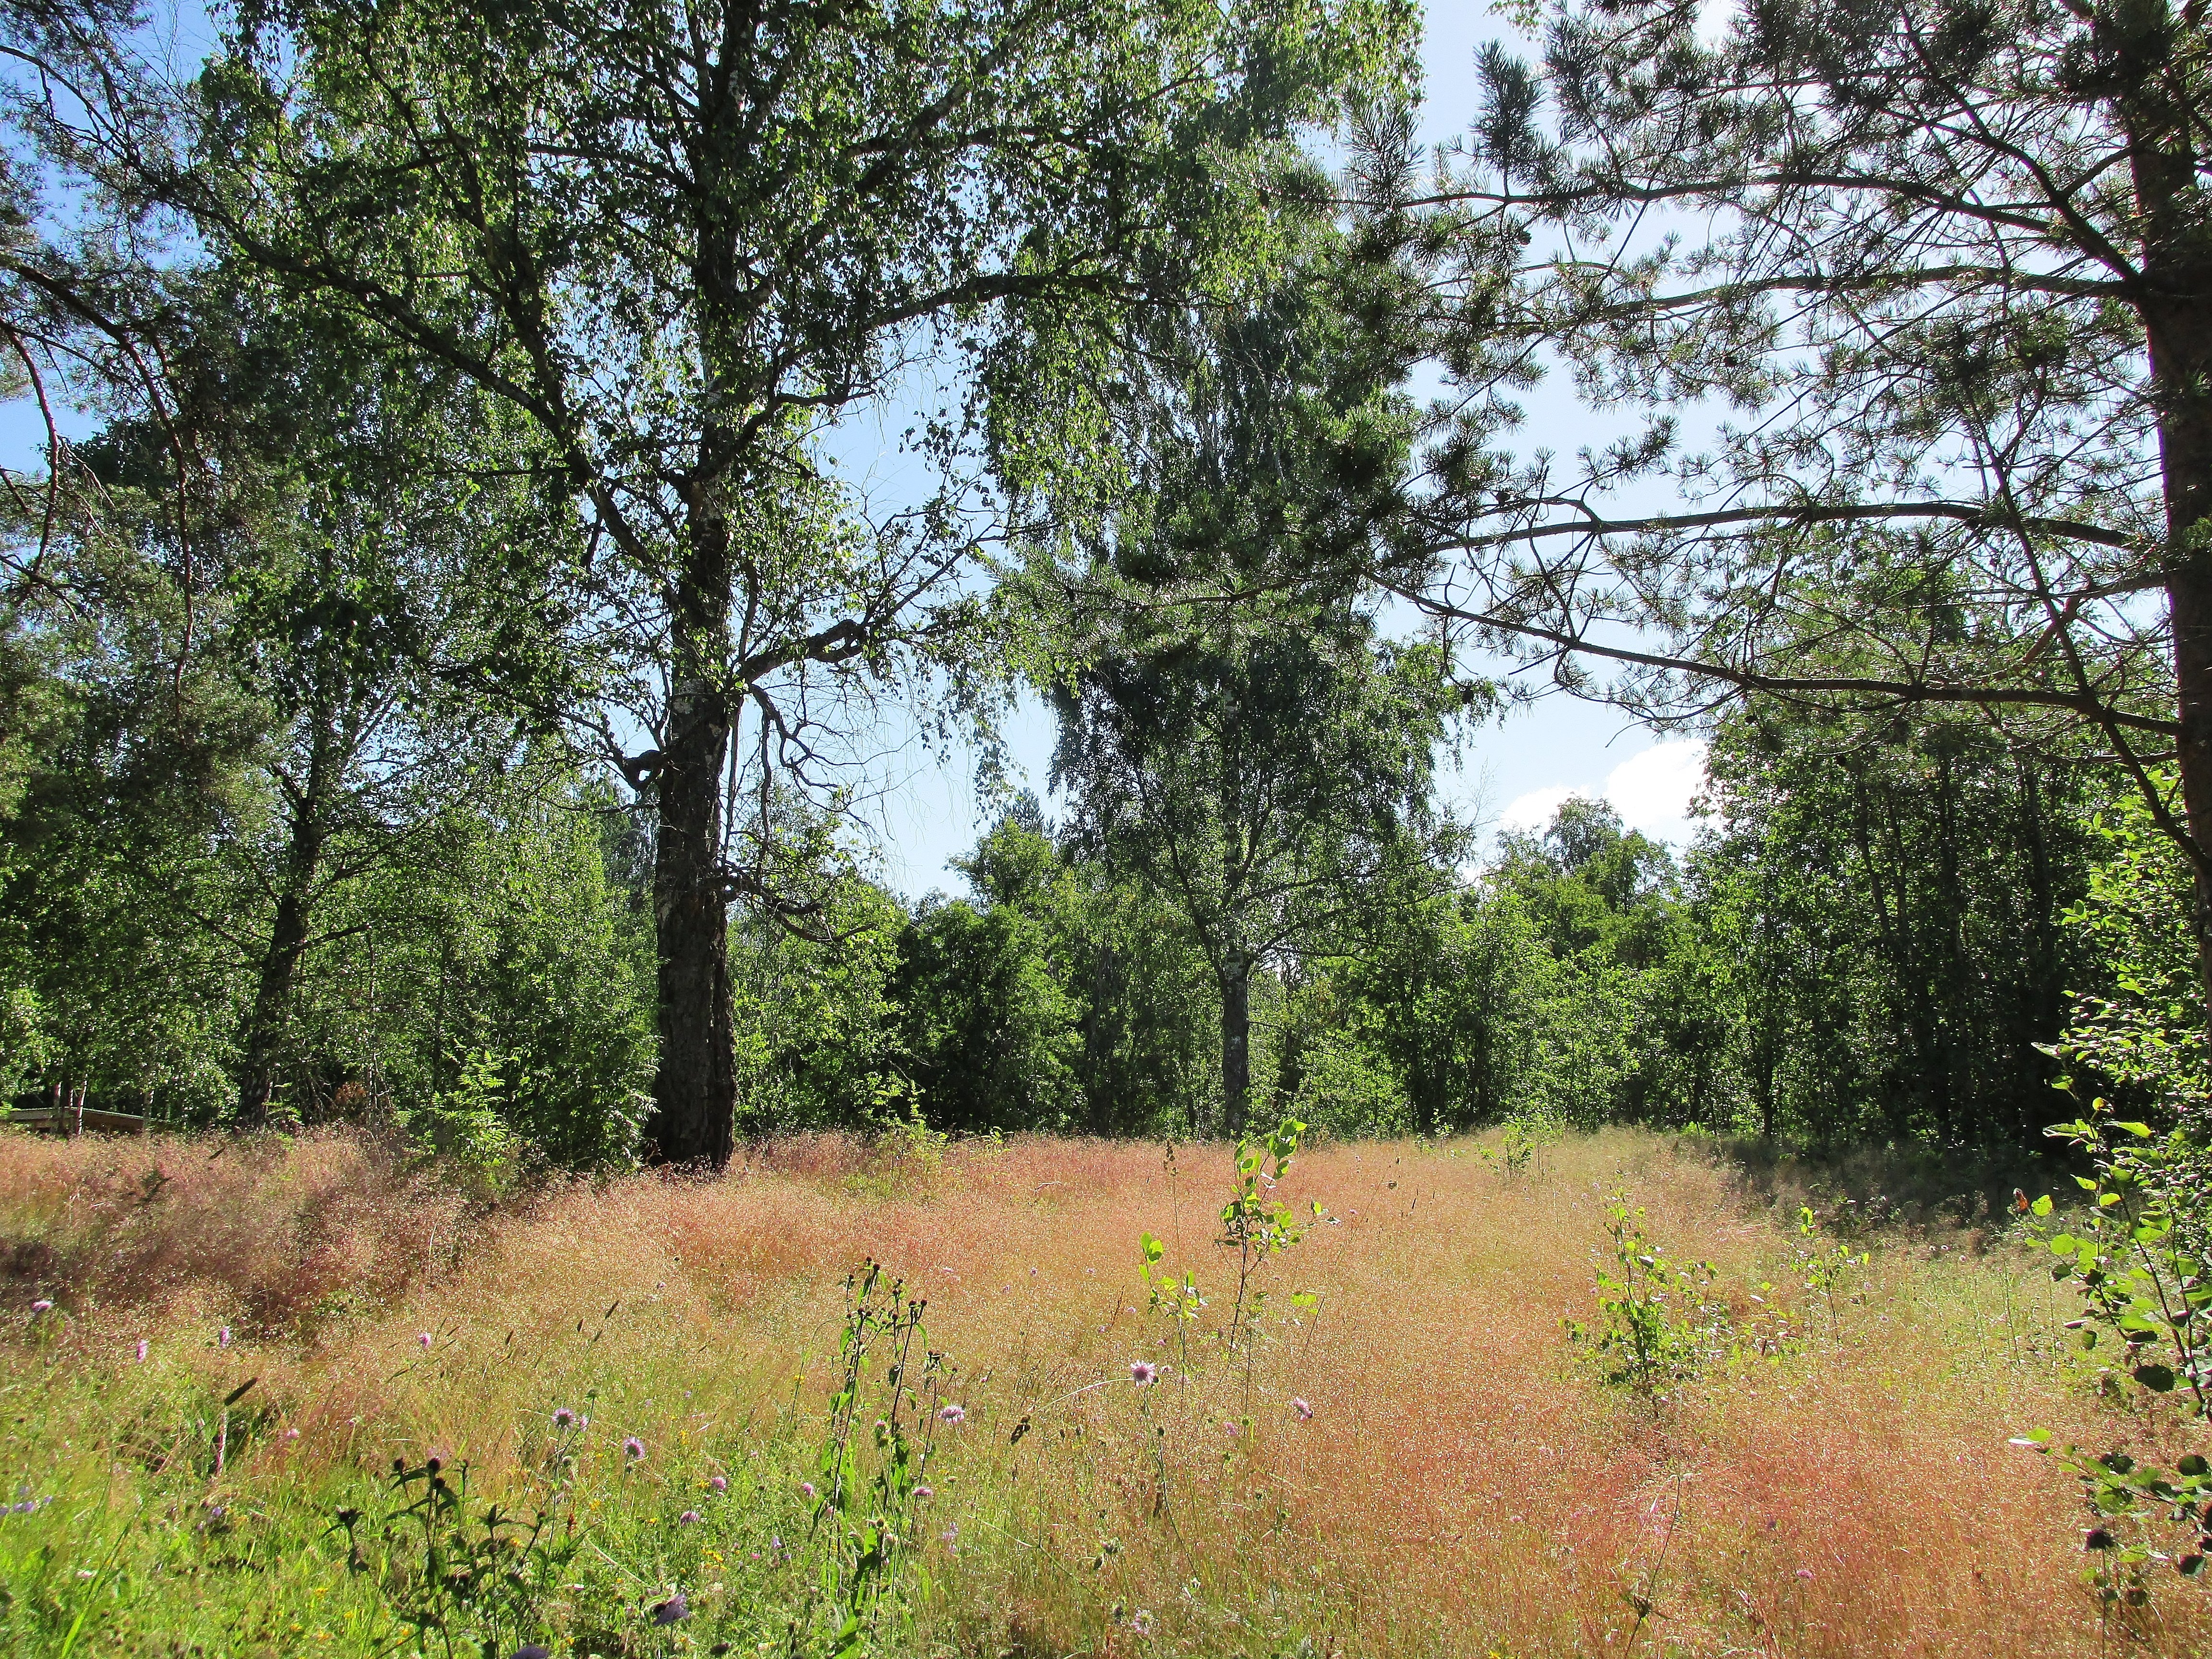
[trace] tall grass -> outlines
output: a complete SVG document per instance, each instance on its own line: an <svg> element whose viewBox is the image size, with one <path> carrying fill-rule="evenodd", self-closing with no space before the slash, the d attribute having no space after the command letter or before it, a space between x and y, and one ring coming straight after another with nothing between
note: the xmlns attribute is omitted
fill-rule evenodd
<svg viewBox="0 0 2212 1659"><path fill-rule="evenodd" d="M886 1651L1000 1655L2090 1654L2112 1639L2084 1583L2078 1501L2064 1473L2005 1443L2028 1426L2097 1446L2147 1431L2097 1400L2057 1328L2072 1310L2002 1225L1891 1227L1832 1311L1802 1287L1795 1192L1746 1182L1696 1146L1620 1131L1563 1143L1509 1177L1467 1143L1334 1146L1301 1158L1285 1190L1332 1216L1261 1271L1269 1298L1254 1343L1226 1354L1207 1338L1228 1297L1202 1311L1190 1341L1146 1307L1137 1240L1149 1230L1211 1297L1235 1285L1213 1237L1230 1170L1226 1151L1042 1139L879 1152L835 1137L776 1143L716 1182L642 1177L487 1204L342 1135L266 1144L0 1140L0 1243L7 1272L0 1478L33 1509L0 1517L0 1634L23 1654L364 1654L403 1634L330 1516L365 1501L392 1458L467 1462L477 1492L527 1498L558 1407L586 1414L574 1485L586 1540L551 1617L572 1650L602 1654L775 1650L811 1582L806 1480L836 1361L844 1274L870 1255L906 1277L965 1415L939 1437L902 1618L881 1632ZM1584 1375L1561 1322L1589 1319L1605 1194L1620 1187L1676 1254L1711 1258L1740 1326L1790 1340L1746 1345L1678 1399L1655 1407ZM2136 1620L2139 1651L2212 1650L2204 1594L2178 1582ZM649 1610L680 1589L690 1617L655 1626Z"/></svg>

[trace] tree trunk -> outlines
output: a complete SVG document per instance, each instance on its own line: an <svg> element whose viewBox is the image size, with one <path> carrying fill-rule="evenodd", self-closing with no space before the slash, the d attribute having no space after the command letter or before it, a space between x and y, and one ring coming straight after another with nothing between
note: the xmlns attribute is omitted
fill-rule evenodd
<svg viewBox="0 0 2212 1659"><path fill-rule="evenodd" d="M1241 1136L1246 1129L1250 1085L1249 1042L1249 977L1253 964L1249 956L1233 953L1222 970L1221 1049L1225 1128L1231 1136Z"/></svg>
<svg viewBox="0 0 2212 1659"><path fill-rule="evenodd" d="M295 993L299 965L309 938L315 884L328 841L332 796L340 781L339 738L332 702L329 664L320 672L306 775L292 798L286 854L270 937L258 972L256 994L241 1040L244 1059L240 1084L240 1121L258 1126L269 1119L278 1085L278 1063Z"/></svg>
<svg viewBox="0 0 2212 1659"><path fill-rule="evenodd" d="M2156 412L2166 534L2166 584L2171 619L2179 735L2175 747L2187 833L2184 846L2194 874L2191 921L2209 1018L2212 1018L2212 311L2204 299L2212 270L2212 240L2203 221L2194 137L2198 117L2170 100L2163 76L2154 73L2119 100L2142 235L2141 301Z"/></svg>
<svg viewBox="0 0 2212 1659"><path fill-rule="evenodd" d="M257 1125L267 1121L277 1087L278 1061L300 961L308 937L312 885L319 859L323 839L313 826L295 823L283 887L280 892L269 943L264 951L245 1038L239 1109L240 1121Z"/></svg>
<svg viewBox="0 0 2212 1659"><path fill-rule="evenodd" d="M702 676L695 676L672 697L667 738L656 780L658 820L653 885L656 934L659 1052L647 1155L658 1163L724 1167L732 1152L736 1098L732 1018L727 951L727 908L720 878L720 783L729 732L722 697Z"/></svg>

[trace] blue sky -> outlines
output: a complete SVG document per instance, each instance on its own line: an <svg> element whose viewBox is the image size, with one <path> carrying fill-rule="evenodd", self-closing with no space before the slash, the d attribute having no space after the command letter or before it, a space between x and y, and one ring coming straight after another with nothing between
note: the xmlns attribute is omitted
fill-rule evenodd
<svg viewBox="0 0 2212 1659"><path fill-rule="evenodd" d="M1703 741L1692 738L1661 738L1604 707L1553 695L1477 732L1444 775L1443 794L1462 816L1498 827L1539 828L1571 793L1606 798L1632 826L1679 844L1694 830L1686 806L1702 783ZM874 805L885 878L909 894L961 886L944 862L968 849L988 823L976 799L971 757L926 757L915 747L885 770L885 792ZM1510 37L1510 29L1480 0L1429 0L1423 46L1426 81L1422 138L1433 145L1462 131L1474 111L1474 52L1484 40ZM1528 447L1572 447L1587 440L1588 415L1561 389L1540 388L1522 398L1528 417L1522 439ZM1007 723L1005 733L1012 759L1052 811L1046 786L1053 736L1049 720L1032 704Z"/></svg>
<svg viewBox="0 0 2212 1659"><path fill-rule="evenodd" d="M1678 842L1692 832L1686 805L1701 781L1702 743L1693 739L1659 740L1612 710L1554 696L1476 732L1443 777L1444 796L1463 817L1510 827L1539 826L1570 793L1603 796L1614 803L1632 826ZM933 753L896 717L886 724L871 771L875 785L866 810L879 840L882 878L909 895L961 885L945 861L968 850L988 823L988 807L978 802L974 755ZM1510 33L1482 0L1431 0L1426 8L1425 141L1434 144L1462 130L1474 111L1474 54L1481 42ZM848 424L835 446L846 471L880 500L898 497L911 483L893 441L905 420L863 416ZM1045 798L1053 734L1048 719L1033 702L1017 711L1002 733L1018 778ZM1569 447L1586 440L1589 418L1562 390L1540 389L1522 399L1529 417L1522 437L1526 445ZM17 466L39 466L44 435L34 405L21 398L0 406L0 458ZM198 58L206 40L205 13L188 3L170 9L155 34L166 56L182 66ZM80 416L64 420L64 430L80 436L89 423Z"/></svg>

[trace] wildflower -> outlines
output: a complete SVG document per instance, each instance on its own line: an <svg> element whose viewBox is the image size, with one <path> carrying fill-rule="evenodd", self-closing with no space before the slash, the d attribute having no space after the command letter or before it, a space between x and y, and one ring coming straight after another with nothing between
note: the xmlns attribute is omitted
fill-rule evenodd
<svg viewBox="0 0 2212 1659"><path fill-rule="evenodd" d="M433 1337L431 1333L424 1331L418 1334L416 1340L422 1349L427 1352L433 1346Z"/></svg>
<svg viewBox="0 0 2212 1659"><path fill-rule="evenodd" d="M556 1409L552 1414L552 1424L556 1430L564 1431L575 1427L578 1419L576 1414L570 1407L563 1407Z"/></svg>
<svg viewBox="0 0 2212 1659"><path fill-rule="evenodd" d="M958 1526L955 1524L946 1527L940 1534L940 1540L949 1546L956 1545L958 1534Z"/></svg>
<svg viewBox="0 0 2212 1659"><path fill-rule="evenodd" d="M801 1481L800 1489L805 1497L810 1500L813 1500L817 1496L817 1489L811 1482Z"/></svg>
<svg viewBox="0 0 2212 1659"><path fill-rule="evenodd" d="M1801 1579L1808 1580L1812 1579L1814 1575L1810 1568L1801 1567L1796 1571L1796 1577Z"/></svg>
<svg viewBox="0 0 2212 1659"><path fill-rule="evenodd" d="M283 1437L288 1442L295 1441L301 1437L301 1431L296 1426L286 1428Z"/></svg>
<svg viewBox="0 0 2212 1659"><path fill-rule="evenodd" d="M918 1498L924 1499L933 1498L933 1488L927 1485L921 1485L914 1488L914 1496Z"/></svg>
<svg viewBox="0 0 2212 1659"><path fill-rule="evenodd" d="M1149 1611L1139 1609L1133 1614L1129 1621L1131 1629L1139 1636L1148 1636L1152 1633L1152 1616Z"/></svg>
<svg viewBox="0 0 2212 1659"><path fill-rule="evenodd" d="M1310 1403L1301 1397L1293 1397L1289 1403L1291 1409L1301 1420L1310 1420L1314 1413Z"/></svg>
<svg viewBox="0 0 2212 1659"><path fill-rule="evenodd" d="M232 1339L231 1328L226 1325L220 1328L217 1336L217 1348L228 1348Z"/></svg>
<svg viewBox="0 0 2212 1659"><path fill-rule="evenodd" d="M1238 1422L1224 1420L1221 1425L1224 1432L1232 1437L1241 1437L1243 1426Z"/></svg>
<svg viewBox="0 0 2212 1659"><path fill-rule="evenodd" d="M2090 1551L2106 1551L2116 1547L2116 1540L2113 1535L2108 1529L2100 1527L2089 1529L2084 1537L2084 1549Z"/></svg>
<svg viewBox="0 0 2212 1659"><path fill-rule="evenodd" d="M40 1298L33 1301L30 1304L30 1310L35 1315L41 1315L52 1310L54 1304L50 1299Z"/></svg>
<svg viewBox="0 0 2212 1659"><path fill-rule="evenodd" d="M672 1626L686 1617L689 1610L687 1598L678 1590L665 1601L654 1606L651 1611L654 1625L664 1626Z"/></svg>
<svg viewBox="0 0 2212 1659"><path fill-rule="evenodd" d="M941 1408L938 1414L940 1419L949 1424L957 1425L963 1423L965 1416L964 1407L957 1404L948 1404Z"/></svg>
<svg viewBox="0 0 2212 1659"><path fill-rule="evenodd" d="M1150 1385L1157 1380L1158 1368L1149 1361L1138 1360L1131 1363L1129 1369L1133 1382L1139 1386Z"/></svg>
<svg viewBox="0 0 2212 1659"><path fill-rule="evenodd" d="M136 1343L136 1357L137 1363L144 1363L149 1355L149 1344L147 1340L142 1338Z"/></svg>
<svg viewBox="0 0 2212 1659"><path fill-rule="evenodd" d="M701 1518L697 1511L693 1510L688 1510L678 1515L678 1525L688 1525L697 1524Z"/></svg>
<svg viewBox="0 0 2212 1659"><path fill-rule="evenodd" d="M625 1438L623 1443L623 1451L626 1462L634 1462L643 1459L646 1455L646 1446L640 1437L631 1436Z"/></svg>
<svg viewBox="0 0 2212 1659"><path fill-rule="evenodd" d="M709 1489L718 1494L726 1492L728 1486L728 1481L726 1476L718 1474L710 1477L707 1484Z"/></svg>

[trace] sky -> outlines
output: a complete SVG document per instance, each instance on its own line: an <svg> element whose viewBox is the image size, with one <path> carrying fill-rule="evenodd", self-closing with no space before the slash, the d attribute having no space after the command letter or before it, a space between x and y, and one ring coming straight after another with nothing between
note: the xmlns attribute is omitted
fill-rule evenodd
<svg viewBox="0 0 2212 1659"><path fill-rule="evenodd" d="M1555 694L1477 731L1443 770L1441 794L1459 817L1492 829L1540 829L1571 794L1607 800L1631 827L1680 847L1697 830L1688 809L1705 783L1703 738L1655 735L1613 710ZM884 878L911 896L962 884L945 862L966 852L988 825L989 806L978 801L974 758L957 753L939 759L915 752L874 805ZM1474 112L1474 52L1486 40L1510 38L1510 31L1483 0L1430 0L1425 9L1423 142L1433 145L1462 131ZM1003 736L1016 772L1054 813L1048 781L1054 732L1042 708L1030 703L1007 722ZM1588 415L1562 392L1539 389L1522 399L1529 416L1521 438L1529 447L1571 447L1582 441ZM1728 0L1706 0L1717 11Z"/></svg>
<svg viewBox="0 0 2212 1659"><path fill-rule="evenodd" d="M1540 829L1571 793L1609 800L1630 827L1680 845L1695 830L1687 809L1703 783L1703 741L1691 738L1658 738L1609 708L1553 695L1475 732L1442 770L1442 797L1461 818L1492 828ZM880 730L865 813L876 833L879 877L910 896L963 885L946 863L971 848L997 807L978 795L979 757L962 748L937 753L896 715ZM1433 144L1462 131L1474 112L1474 53L1482 42L1510 33L1483 0L1429 0L1425 8L1424 142ZM896 437L905 419L863 416L841 431L835 446L845 472L880 500L899 496L914 486L910 464L896 453ZM1032 789L1054 814L1048 781L1053 725L1042 706L1030 700L1006 720L1000 734L1014 784ZM1583 441L1588 417L1562 392L1539 389L1522 399L1529 416L1522 438L1530 447ZM22 398L0 405L0 457L16 465L39 466L45 436L35 406ZM196 59L205 45L207 25L200 7L186 3L163 11L162 47L179 64ZM64 411L64 431L80 437L89 422ZM1720 16L1729 0L1706 0Z"/></svg>

